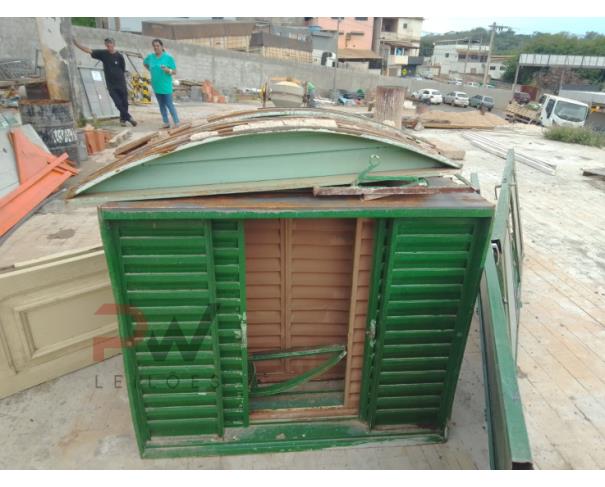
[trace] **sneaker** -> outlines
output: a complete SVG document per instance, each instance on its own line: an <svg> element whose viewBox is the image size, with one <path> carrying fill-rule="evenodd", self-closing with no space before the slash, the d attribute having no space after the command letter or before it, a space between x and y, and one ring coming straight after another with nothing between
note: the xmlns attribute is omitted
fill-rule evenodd
<svg viewBox="0 0 605 487"><path fill-rule="evenodd" d="M168 122L167 124L163 124L162 127L164 129L168 129L170 128L170 124Z"/></svg>
<svg viewBox="0 0 605 487"><path fill-rule="evenodd" d="M126 127L127 125L128 124L124 121L120 121L120 125L123 127Z"/></svg>
<svg viewBox="0 0 605 487"><path fill-rule="evenodd" d="M130 124L134 127L135 127L139 124L138 123L135 119L131 117L129 120Z"/></svg>

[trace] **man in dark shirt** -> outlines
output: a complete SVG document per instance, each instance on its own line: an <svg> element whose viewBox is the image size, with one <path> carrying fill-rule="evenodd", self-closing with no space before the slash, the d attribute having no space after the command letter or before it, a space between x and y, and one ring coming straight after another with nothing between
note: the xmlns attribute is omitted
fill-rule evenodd
<svg viewBox="0 0 605 487"><path fill-rule="evenodd" d="M74 43L78 48L87 53L93 58L102 61L106 84L109 93L116 107L120 113L120 122L122 126L126 126L126 122L130 122L134 127L138 124L128 112L128 93L125 76L125 61L123 55L115 49L115 41L111 38L106 38L104 42L106 49L91 49L82 45L74 38Z"/></svg>

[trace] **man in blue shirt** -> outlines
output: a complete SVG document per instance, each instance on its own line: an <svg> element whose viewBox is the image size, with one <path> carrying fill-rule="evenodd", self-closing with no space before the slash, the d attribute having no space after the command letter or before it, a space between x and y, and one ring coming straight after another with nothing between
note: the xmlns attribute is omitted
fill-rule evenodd
<svg viewBox="0 0 605 487"><path fill-rule="evenodd" d="M152 44L154 51L145 58L144 65L150 72L151 76L151 84L158 102L165 129L170 127L168 116L169 111L175 127L179 125L179 119L173 101L173 81L172 77L176 72L176 65L173 57L164 50L163 43L160 39L153 39Z"/></svg>

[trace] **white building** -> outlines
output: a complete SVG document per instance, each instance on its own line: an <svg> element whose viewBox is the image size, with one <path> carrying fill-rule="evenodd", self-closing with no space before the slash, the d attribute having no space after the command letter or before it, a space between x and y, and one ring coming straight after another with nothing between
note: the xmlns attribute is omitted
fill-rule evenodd
<svg viewBox="0 0 605 487"><path fill-rule="evenodd" d="M458 40L440 41L435 44L433 54L430 60L430 65L438 70L439 75L454 78L461 77L465 75L483 75L486 68L489 46L481 44L476 41L467 42L468 40L462 39ZM489 68L489 78L497 80L501 78L506 68L505 64L511 56L492 55L492 57Z"/></svg>

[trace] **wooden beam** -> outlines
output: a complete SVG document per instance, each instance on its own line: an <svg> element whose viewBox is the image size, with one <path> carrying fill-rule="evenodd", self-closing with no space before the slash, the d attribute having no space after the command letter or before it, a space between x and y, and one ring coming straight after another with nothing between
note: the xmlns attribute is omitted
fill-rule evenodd
<svg viewBox="0 0 605 487"><path fill-rule="evenodd" d="M350 396L352 365L352 354L354 339L354 329L356 314L358 280L361 250L362 230L362 219L356 218L355 237L353 251L353 261L352 280L350 296L349 317L348 327L347 348L345 379L344 401L345 407L350 407Z"/></svg>

